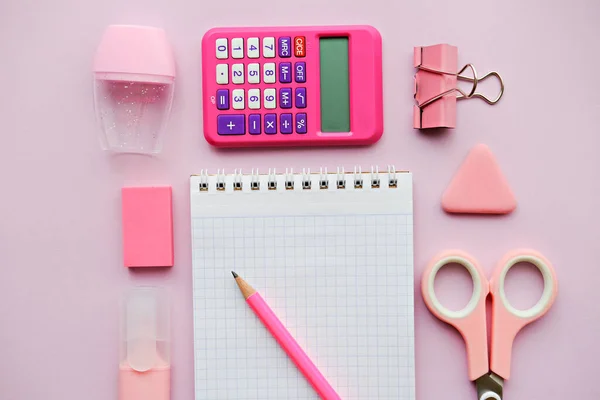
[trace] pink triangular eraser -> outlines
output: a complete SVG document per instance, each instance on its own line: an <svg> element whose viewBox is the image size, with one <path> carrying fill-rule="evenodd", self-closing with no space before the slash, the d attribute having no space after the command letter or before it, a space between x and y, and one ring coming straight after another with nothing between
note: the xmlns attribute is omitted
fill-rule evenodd
<svg viewBox="0 0 600 400"><path fill-rule="evenodd" d="M516 200L508 184L489 147L483 144L479 144L473 148L461 166L443 195L442 200L442 206L445 211L451 213L498 214L508 214L516 208Z"/></svg>

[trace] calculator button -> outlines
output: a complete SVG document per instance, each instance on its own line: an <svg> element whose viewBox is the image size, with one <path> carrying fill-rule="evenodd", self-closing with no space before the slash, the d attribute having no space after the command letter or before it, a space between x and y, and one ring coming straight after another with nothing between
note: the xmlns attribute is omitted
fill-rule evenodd
<svg viewBox="0 0 600 400"><path fill-rule="evenodd" d="M237 64L232 64L232 83L237 84L243 84L244 82L244 64L239 63Z"/></svg>
<svg viewBox="0 0 600 400"><path fill-rule="evenodd" d="M259 58L260 54L259 49L259 38L255 37L252 37L247 39L247 57L250 58Z"/></svg>
<svg viewBox="0 0 600 400"><path fill-rule="evenodd" d="M307 133L307 120L306 113L300 113L296 114L296 133L300 134L304 134Z"/></svg>
<svg viewBox="0 0 600 400"><path fill-rule="evenodd" d="M228 84L228 77L229 73L228 64L217 64L216 69L216 78L217 84Z"/></svg>
<svg viewBox="0 0 600 400"><path fill-rule="evenodd" d="M280 37L278 40L278 46L279 56L283 58L287 58L291 57L291 37Z"/></svg>
<svg viewBox="0 0 600 400"><path fill-rule="evenodd" d="M232 92L232 108L236 110L243 110L244 108L244 89L234 89Z"/></svg>
<svg viewBox="0 0 600 400"><path fill-rule="evenodd" d="M304 36L294 37L294 53L296 57L305 57L306 53L305 50L305 45L306 41Z"/></svg>
<svg viewBox="0 0 600 400"><path fill-rule="evenodd" d="M295 91L295 106L298 108L306 108L306 88L296 88Z"/></svg>
<svg viewBox="0 0 600 400"><path fill-rule="evenodd" d="M218 89L217 92L216 99L217 109L221 110L225 110L229 109L229 90L225 89Z"/></svg>
<svg viewBox="0 0 600 400"><path fill-rule="evenodd" d="M248 77L247 79L249 84L256 84L260 83L260 67L258 63L249 63L247 66L248 73Z"/></svg>
<svg viewBox="0 0 600 400"><path fill-rule="evenodd" d="M294 69L295 77L295 81L298 83L305 83L306 81L306 63L304 62L296 62L295 65Z"/></svg>
<svg viewBox="0 0 600 400"><path fill-rule="evenodd" d="M275 134L277 133L277 129L276 125L277 123L276 118L276 114L265 114L264 121L264 128L265 134Z"/></svg>
<svg viewBox="0 0 600 400"><path fill-rule="evenodd" d="M282 83L291 83L292 81L291 63L287 62L283 62L279 64L279 81Z"/></svg>
<svg viewBox="0 0 600 400"><path fill-rule="evenodd" d="M275 63L265 63L263 66L263 82L266 83L274 83L276 82L276 78Z"/></svg>
<svg viewBox="0 0 600 400"><path fill-rule="evenodd" d="M279 102L280 108L285 109L291 108L292 106L292 89L290 88L281 88L279 91Z"/></svg>
<svg viewBox="0 0 600 400"><path fill-rule="evenodd" d="M269 109L275 109L276 107L276 91L273 87L269 89L264 89L264 108ZM234 107L235 109L235 104Z"/></svg>
<svg viewBox="0 0 600 400"><path fill-rule="evenodd" d="M293 129L292 114L286 113L280 115L280 132L283 134L291 134Z"/></svg>
<svg viewBox="0 0 600 400"><path fill-rule="evenodd" d="M248 118L248 132L252 135L256 135L261 133L261 115L259 114L250 114Z"/></svg>
<svg viewBox="0 0 600 400"><path fill-rule="evenodd" d="M241 135L245 134L245 116L242 114L238 115L232 114L226 115L217 115L217 128L218 134L223 135Z"/></svg>
<svg viewBox="0 0 600 400"><path fill-rule="evenodd" d="M219 59L227 59L228 57L228 42L226 38L220 38L216 39L216 58Z"/></svg>
<svg viewBox="0 0 600 400"><path fill-rule="evenodd" d="M263 57L268 58L274 58L275 56L275 38L273 37L267 37L263 38Z"/></svg>
<svg viewBox="0 0 600 400"><path fill-rule="evenodd" d="M260 109L260 89L249 89L248 92L248 108L251 109Z"/></svg>
<svg viewBox="0 0 600 400"><path fill-rule="evenodd" d="M231 54L232 58L236 59L240 59L244 57L244 45L243 38L233 38L231 41Z"/></svg>

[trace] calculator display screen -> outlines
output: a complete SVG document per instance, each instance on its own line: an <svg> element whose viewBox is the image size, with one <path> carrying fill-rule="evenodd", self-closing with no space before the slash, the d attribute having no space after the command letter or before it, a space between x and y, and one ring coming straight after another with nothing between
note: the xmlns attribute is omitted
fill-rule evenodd
<svg viewBox="0 0 600 400"><path fill-rule="evenodd" d="M348 37L320 37L320 74L321 132L350 132L350 111L349 88L349 56Z"/></svg>

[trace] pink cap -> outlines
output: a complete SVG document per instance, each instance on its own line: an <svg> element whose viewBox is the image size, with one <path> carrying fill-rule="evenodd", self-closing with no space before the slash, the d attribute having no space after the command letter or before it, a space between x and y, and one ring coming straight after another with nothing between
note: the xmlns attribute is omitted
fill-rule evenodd
<svg viewBox="0 0 600 400"><path fill-rule="evenodd" d="M170 45L163 29L151 27L123 25L111 25L106 30L96 53L93 69L94 73L120 73L169 77L173 78L176 76L174 56Z"/></svg>

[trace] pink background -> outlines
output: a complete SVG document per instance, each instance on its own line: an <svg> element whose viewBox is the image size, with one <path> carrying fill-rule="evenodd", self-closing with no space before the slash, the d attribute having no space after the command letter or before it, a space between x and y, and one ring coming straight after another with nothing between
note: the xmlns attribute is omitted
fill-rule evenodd
<svg viewBox="0 0 600 400"><path fill-rule="evenodd" d="M598 220L600 124L599 71L600 4L597 0L473 1L448 2L438 1L255 1L109 0L90 2L78 0L0 1L0 138L0 175L3 189L0 204L0 397L4 400L52 399L71 400L103 400L116 398L116 367L118 356L118 299L123 289L140 284L164 284L173 291L173 399L193 399L192 314L188 176L205 168L293 168L362 164L391 165L414 171L415 205L415 274L418 279L426 262L440 250L455 247L471 252L489 271L508 249L532 246L553 261L560 281L557 301L547 316L524 330L514 343L512 379L505 386L506 399L598 398L600 321L597 253L600 225ZM272 24L347 24L370 23L381 31L384 43L385 136L372 148L298 149L259 151L216 151L202 137L200 40L209 27ZM176 97L164 150L160 157L112 156L100 151L92 104L91 60L104 27L114 22L164 26L174 47L178 66ZM506 80L506 94L497 107L475 100L460 102L456 130L425 135L412 129L412 46L447 42L459 46L459 63L473 62L481 73L495 68ZM120 212L120 189L123 185L171 184L174 191L176 266L170 270L133 272L122 267ZM440 210L440 195L469 149L479 141L488 144L495 153L520 203L516 212L507 217L450 217ZM467 379L464 347L460 336L429 313L416 292L417 395L419 399L474 399L475 393ZM540 278L524 267L509 279L509 296L517 306L531 304L541 290ZM468 296L449 290L469 287L464 272L448 270L439 285L442 299L458 307Z"/></svg>

